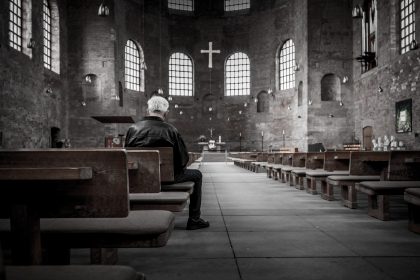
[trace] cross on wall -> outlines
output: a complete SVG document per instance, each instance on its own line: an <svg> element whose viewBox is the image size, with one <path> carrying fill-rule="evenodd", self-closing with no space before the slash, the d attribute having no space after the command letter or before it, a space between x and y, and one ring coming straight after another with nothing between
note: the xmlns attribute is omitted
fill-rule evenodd
<svg viewBox="0 0 420 280"><path fill-rule="evenodd" d="M201 53L209 54L209 62L208 66L211 70L213 68L213 64L212 62L213 58L213 54L219 54L222 52L219 50L213 50L213 42L209 42L209 49L207 50L201 50Z"/></svg>

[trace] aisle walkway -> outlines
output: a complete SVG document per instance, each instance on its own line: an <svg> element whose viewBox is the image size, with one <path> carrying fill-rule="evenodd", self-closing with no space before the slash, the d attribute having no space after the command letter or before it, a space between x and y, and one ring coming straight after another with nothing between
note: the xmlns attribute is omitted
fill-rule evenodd
<svg viewBox="0 0 420 280"><path fill-rule="evenodd" d="M383 222L367 216L366 209L352 210L344 208L337 202L329 202L267 178L263 173L256 174L239 168L229 163L203 163L201 169L204 174L203 216L212 223L209 229L194 231L185 231L187 212L177 215L176 228L166 247L155 249L120 249L120 263L130 265L146 274L149 280L208 280L228 280L302 279L306 280L315 279L371 279L420 279L420 236L407 231L407 220Z"/></svg>

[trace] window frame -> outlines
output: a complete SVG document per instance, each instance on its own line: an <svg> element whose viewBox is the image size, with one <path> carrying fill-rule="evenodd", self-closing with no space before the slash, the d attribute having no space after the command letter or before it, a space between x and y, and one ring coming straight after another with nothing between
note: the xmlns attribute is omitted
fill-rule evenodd
<svg viewBox="0 0 420 280"><path fill-rule="evenodd" d="M8 41L8 45L19 52L23 52L23 25L24 21L23 14L24 13L23 6L23 0L9 0L9 8Z"/></svg>
<svg viewBox="0 0 420 280"><path fill-rule="evenodd" d="M195 9L195 0L168 0L167 4L168 10L172 12L183 13L189 14L190 13L194 13ZM191 9L187 9L190 7L191 7ZM188 4L192 3L191 4L191 5Z"/></svg>
<svg viewBox="0 0 420 280"><path fill-rule="evenodd" d="M170 96L189 97L193 97L195 94L195 85L194 64L193 59L187 54L183 52L179 51L171 54L169 58L168 65L168 86L169 90L168 91ZM190 62L185 64L180 64L170 63L173 61L179 61ZM172 77L184 80L181 82L171 82ZM186 73L186 75L178 76L180 72L177 72L177 68L183 69L182 73ZM189 94L176 94L176 92L185 92L186 90ZM182 57L173 57L178 55L184 56ZM173 70L172 66L175 66L175 69ZM175 75L171 75L171 73L175 73ZM172 87L175 85L175 88Z"/></svg>
<svg viewBox="0 0 420 280"><path fill-rule="evenodd" d="M141 60L142 62L141 52L139 47L134 40L128 39L126 42L124 50L124 87L129 90L136 91L140 91L141 87ZM127 52L127 48L133 51L130 53ZM133 75L136 74L138 75Z"/></svg>
<svg viewBox="0 0 420 280"><path fill-rule="evenodd" d="M251 7L251 1L249 0L237 0L241 2L240 3L236 3L230 4L231 0L224 0L224 11L227 13L234 13L244 11L249 11ZM235 8L236 7L238 8Z"/></svg>
<svg viewBox="0 0 420 280"><path fill-rule="evenodd" d="M52 59L53 61L52 52L52 35L53 37L52 30L52 11L51 6L48 0L43 0L43 10L42 14L43 28L43 57L44 67L50 70L52 70Z"/></svg>
<svg viewBox="0 0 420 280"><path fill-rule="evenodd" d="M294 89L296 86L296 73L295 69L296 65L296 48L293 40L288 38L281 46L278 53L278 74L279 76L278 87L280 91ZM293 51L285 53L285 52L291 50ZM289 80L290 76L293 78Z"/></svg>
<svg viewBox="0 0 420 280"><path fill-rule="evenodd" d="M415 0L399 0L399 12L400 34L399 41L400 54L406 53L410 51L410 45L412 41L416 39L416 11ZM405 6L405 2L409 2L406 4ZM412 29L410 32L410 28ZM410 10L411 7L411 12ZM411 17L411 22L410 20Z"/></svg>
<svg viewBox="0 0 420 280"><path fill-rule="evenodd" d="M251 61L249 57L245 52L238 51L228 56L225 62L224 74L225 78L225 96L229 97L242 96L247 96L251 94ZM246 59L247 63L245 64L239 64L229 65L230 60L237 61ZM243 70L244 69L239 69L241 65L247 66L247 69ZM241 74L231 76L227 73L239 73ZM241 79L247 79L244 81L234 82ZM235 55L241 56L242 55L243 57L234 58ZM230 85L237 85L236 87L231 88ZM239 85L243 85L243 83L248 84L244 87ZM233 70L228 69L228 67L234 67ZM232 78L234 81L232 82L228 81ZM231 91L235 92L233 93L232 95ZM245 94L241 93L245 91ZM245 75L242 73L245 72ZM234 93L236 92L240 93Z"/></svg>

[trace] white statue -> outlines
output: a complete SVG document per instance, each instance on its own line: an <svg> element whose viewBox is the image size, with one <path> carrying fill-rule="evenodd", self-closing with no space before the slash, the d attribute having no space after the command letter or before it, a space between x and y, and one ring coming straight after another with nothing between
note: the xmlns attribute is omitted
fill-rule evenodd
<svg viewBox="0 0 420 280"><path fill-rule="evenodd" d="M405 146L403 142L404 141L399 141L398 148L396 149L401 150L405 150Z"/></svg>
<svg viewBox="0 0 420 280"><path fill-rule="evenodd" d="M378 147L378 145L376 139L372 139L373 149L373 151L377 151Z"/></svg>
<svg viewBox="0 0 420 280"><path fill-rule="evenodd" d="M388 151L389 149L390 144L390 140L389 140L387 135L384 136L383 151Z"/></svg>
<svg viewBox="0 0 420 280"><path fill-rule="evenodd" d="M383 144L381 136L380 138L379 136L377 140L378 146L377 152L378 151L382 151L383 149Z"/></svg>
<svg viewBox="0 0 420 280"><path fill-rule="evenodd" d="M396 150L398 146L398 143L396 139L395 140L395 136L391 136L390 143L391 141L390 145L390 149L392 150Z"/></svg>

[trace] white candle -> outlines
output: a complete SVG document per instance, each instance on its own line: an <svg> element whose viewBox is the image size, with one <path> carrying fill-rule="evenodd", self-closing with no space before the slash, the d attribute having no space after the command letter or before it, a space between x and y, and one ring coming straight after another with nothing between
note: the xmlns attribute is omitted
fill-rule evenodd
<svg viewBox="0 0 420 280"><path fill-rule="evenodd" d="M219 134L219 143L221 143L221 136Z"/></svg>
<svg viewBox="0 0 420 280"><path fill-rule="evenodd" d="M242 135L240 131L239 135L241 138Z"/></svg>
<svg viewBox="0 0 420 280"><path fill-rule="evenodd" d="M283 136L285 133L285 131L283 129L282 132Z"/></svg>
<svg viewBox="0 0 420 280"><path fill-rule="evenodd" d="M264 136L264 132L262 130L261 135L262 136Z"/></svg>

